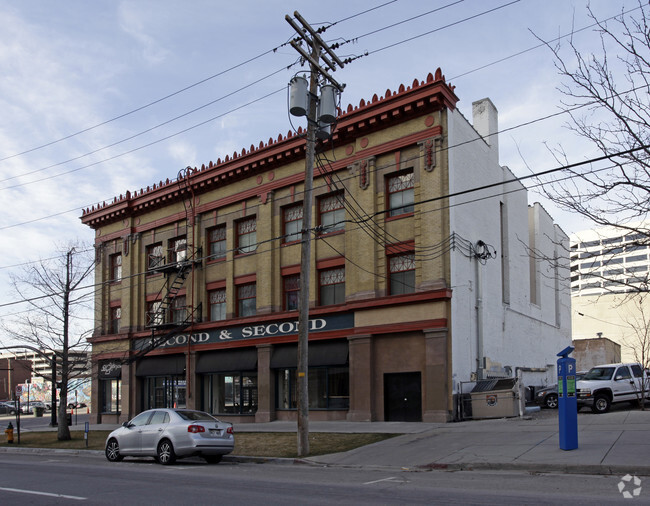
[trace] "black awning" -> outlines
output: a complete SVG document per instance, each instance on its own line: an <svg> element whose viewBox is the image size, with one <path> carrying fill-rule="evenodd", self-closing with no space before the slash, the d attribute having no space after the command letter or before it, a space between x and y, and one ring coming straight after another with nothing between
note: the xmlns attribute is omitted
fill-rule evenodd
<svg viewBox="0 0 650 506"><path fill-rule="evenodd" d="M185 368L185 355L173 355L169 356L151 357L142 359L136 366L136 376L153 376L176 375L180 375L184 374Z"/></svg>
<svg viewBox="0 0 650 506"><path fill-rule="evenodd" d="M257 352L256 348L247 348L243 349L227 350L202 353L198 355L196 366L196 373L202 373L220 372L231 371L251 371L257 369Z"/></svg>
<svg viewBox="0 0 650 506"><path fill-rule="evenodd" d="M337 340L335 341L324 341L310 342L308 345L308 358L309 366L329 366L346 365L348 362L348 344L347 340ZM271 360L271 368L288 368L297 367L297 345L281 345L274 348Z"/></svg>

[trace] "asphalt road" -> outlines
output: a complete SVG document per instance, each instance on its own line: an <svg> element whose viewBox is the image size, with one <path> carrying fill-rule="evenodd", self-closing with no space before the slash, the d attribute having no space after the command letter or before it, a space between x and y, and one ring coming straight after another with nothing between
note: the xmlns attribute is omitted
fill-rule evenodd
<svg viewBox="0 0 650 506"><path fill-rule="evenodd" d="M301 465L224 463L209 466L199 459L189 459L168 467L159 466L151 459L127 459L120 463L108 463L102 455L73 455L66 453L21 453L0 454L0 501L3 505L80 504L114 505L147 504L169 505L190 504L195 505L212 504L245 505L327 504L356 505L452 504L475 505L568 504L583 505L627 503L647 504L650 484L646 493L632 501L624 499L618 488L620 477L610 476L542 475L514 472L465 472L358 469Z"/></svg>

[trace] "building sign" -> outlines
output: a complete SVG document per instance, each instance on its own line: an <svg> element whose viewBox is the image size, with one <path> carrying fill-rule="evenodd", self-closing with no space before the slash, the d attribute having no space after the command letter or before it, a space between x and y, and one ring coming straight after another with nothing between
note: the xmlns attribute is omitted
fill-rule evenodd
<svg viewBox="0 0 650 506"><path fill-rule="evenodd" d="M121 374L122 364L118 361L99 361L99 379L111 379L120 378Z"/></svg>
<svg viewBox="0 0 650 506"><path fill-rule="evenodd" d="M275 322L209 329L204 331L191 334L179 334L172 336L157 348L161 349L187 345L189 340L193 344L212 344L237 341L298 334L298 320L287 320ZM347 329L354 326L354 313L332 315L309 319L309 332L314 333ZM134 341L134 349L143 349L152 341L148 338Z"/></svg>

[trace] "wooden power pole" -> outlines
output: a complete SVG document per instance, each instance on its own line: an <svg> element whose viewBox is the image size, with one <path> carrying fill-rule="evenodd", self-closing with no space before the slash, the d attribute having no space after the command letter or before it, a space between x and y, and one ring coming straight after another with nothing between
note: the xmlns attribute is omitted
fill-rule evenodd
<svg viewBox="0 0 650 506"><path fill-rule="evenodd" d="M297 453L300 457L309 455L309 405L308 382L308 351L309 305L311 262L311 243L313 188L313 173L315 153L316 133L319 127L318 108L318 91L320 79L325 79L341 93L343 86L336 82L320 64L321 58L332 71L336 70L336 65L343 69L344 64L311 26L295 11L294 16L302 26L302 28L288 15L284 18L297 32L310 49L309 53L303 49L297 39L290 41L292 45L310 65L309 98L307 116L308 123L307 130L303 210L301 240L301 260L298 335L297 387L298 395L298 430Z"/></svg>

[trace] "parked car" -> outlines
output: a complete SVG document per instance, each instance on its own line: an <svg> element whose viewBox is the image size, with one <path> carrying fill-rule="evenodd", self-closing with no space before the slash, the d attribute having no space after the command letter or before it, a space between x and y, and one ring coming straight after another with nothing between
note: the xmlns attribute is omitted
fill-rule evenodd
<svg viewBox="0 0 650 506"><path fill-rule="evenodd" d="M85 403L81 402L77 402L76 404L73 402L69 402L67 406L69 410L70 409L78 409L87 407L87 405Z"/></svg>
<svg viewBox="0 0 650 506"><path fill-rule="evenodd" d="M538 390L535 394L535 403L541 406L552 409L556 409L558 406L558 390L557 385L552 385L545 388Z"/></svg>
<svg viewBox="0 0 650 506"><path fill-rule="evenodd" d="M557 409L559 404L558 397L558 391L557 384L538 389L535 393L535 397L534 401L540 406L552 409ZM576 382L583 378L587 371L580 371L575 374Z"/></svg>
<svg viewBox="0 0 650 506"><path fill-rule="evenodd" d="M16 403L10 401L8 402L4 402L0 403L0 414L5 414L12 415L16 414L16 413L18 409Z"/></svg>
<svg viewBox="0 0 650 506"><path fill-rule="evenodd" d="M632 363L618 363L601 365L591 368L577 384L577 399L578 409L584 406L590 406L594 413L607 413L613 403L626 402L638 402L644 394L645 399L650 399L650 393L648 377L640 364Z"/></svg>
<svg viewBox="0 0 650 506"><path fill-rule="evenodd" d="M29 403L25 403L21 404L21 411L26 414L30 413L34 413L36 408L42 408L44 412L46 409L46 405L41 401L30 401Z"/></svg>
<svg viewBox="0 0 650 506"><path fill-rule="evenodd" d="M180 409L155 409L144 411L109 434L106 441L105 452L106 458L112 462L119 462L126 456L145 456L154 457L160 464L167 465L172 464L178 458L197 456L204 458L208 463L219 463L224 455L231 453L235 447L232 423L222 422L206 412L178 408Z"/></svg>

